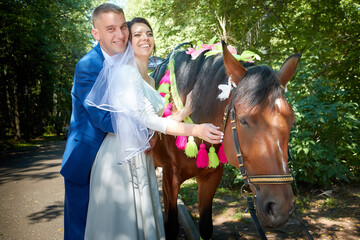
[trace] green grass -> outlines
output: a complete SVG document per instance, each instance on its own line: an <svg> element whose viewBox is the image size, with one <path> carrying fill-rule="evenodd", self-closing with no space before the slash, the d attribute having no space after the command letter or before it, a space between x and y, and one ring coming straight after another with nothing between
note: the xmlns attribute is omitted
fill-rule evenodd
<svg viewBox="0 0 360 240"><path fill-rule="evenodd" d="M244 218L243 213L242 212L238 212L234 214L232 218L234 219L232 220L243 220Z"/></svg>
<svg viewBox="0 0 360 240"><path fill-rule="evenodd" d="M239 183L235 183L234 180L236 176L232 167L225 167L224 172L224 176L222 181L219 185L215 194L214 199L218 199L218 200L227 202L227 204L217 203L213 203L213 210L216 212L223 212L223 214L226 214L228 208L232 208L237 205L242 197L240 191L241 186ZM180 189L179 194L185 205L189 207L189 208L193 208L198 202L198 186L196 182L195 177L187 180L182 184ZM243 215L239 212L233 216L234 220L243 220ZM243 203L246 205L246 202Z"/></svg>
<svg viewBox="0 0 360 240"><path fill-rule="evenodd" d="M221 182L218 187L214 197L213 208L214 214L217 213L227 214L228 210L235 207L236 208L246 209L246 200L244 200L241 194L241 190L242 182L237 181L237 176L238 170L237 170L230 166L224 166L224 174ZM185 181L181 186L179 193L181 198L186 206L190 209L194 208L198 202L198 186L194 177ZM310 196L304 196L296 198L298 212L303 214L308 212L309 207L311 207L311 203ZM339 202L332 198L327 198L323 203L323 207L337 207L339 204ZM235 211L237 212L231 216L235 220L244 221L243 212L239 211Z"/></svg>
<svg viewBox="0 0 360 240"><path fill-rule="evenodd" d="M198 199L198 186L194 177L190 179L186 180L181 186L179 193L181 197L181 198L185 204L186 205L192 205L197 203Z"/></svg>
<svg viewBox="0 0 360 240"><path fill-rule="evenodd" d="M338 200L334 198L329 197L325 199L323 203L323 207L332 208L338 207L339 206L339 202Z"/></svg>
<svg viewBox="0 0 360 240"><path fill-rule="evenodd" d="M65 136L57 136L55 134L51 135L46 135L33 139L31 139L28 141L23 140L5 139L0 140L0 151L20 151L30 149L34 147L36 147L43 144L47 142L57 141L61 141L65 140Z"/></svg>

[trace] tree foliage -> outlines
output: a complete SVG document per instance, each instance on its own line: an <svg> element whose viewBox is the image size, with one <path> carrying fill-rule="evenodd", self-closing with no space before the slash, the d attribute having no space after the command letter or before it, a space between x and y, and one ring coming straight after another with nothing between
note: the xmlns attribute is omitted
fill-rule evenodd
<svg viewBox="0 0 360 240"><path fill-rule="evenodd" d="M278 1L260 0L129 0L119 2L123 5L128 21L137 16L146 17L153 26L157 47L156 55L166 57L174 47L183 42L191 42L196 45L199 41L206 43L216 35L218 40L224 39L239 51L250 50L260 55L263 60L257 64L267 64L278 70L287 57L294 53L302 53L297 73L287 86L287 97L295 112L297 120L291 135L290 146L294 161L290 163L295 171L298 180L311 184L318 183L322 185L338 182L360 181L360 121L360 89L359 82L360 30L359 3L354 0L314 0L310 1L292 0ZM70 94L76 62L92 47L90 14L94 7L105 1L97 0L63 1L37 0L14 1L6 0L0 2L0 101L4 104L0 111L0 133L1 139L9 137L29 139L40 135L47 131L60 133L69 120L71 111L71 99Z"/></svg>
<svg viewBox="0 0 360 240"><path fill-rule="evenodd" d="M12 135L17 139L22 138L28 139L42 134L45 128L51 128L59 134L65 123L69 121L71 109L71 103L70 92L75 64L91 45L89 35L91 26L88 13L94 6L94 1L73 1L67 0L57 1L43 0L11 1L0 2L0 39L1 43L0 58L1 63L0 76L2 80L0 87L0 98L2 103L6 103L1 110L1 136Z"/></svg>
<svg viewBox="0 0 360 240"><path fill-rule="evenodd" d="M272 66L276 71L287 57L294 53L302 54L297 74L288 85L287 97L294 109L297 120L291 135L290 148L295 161L289 164L294 168L298 180L312 184L326 185L336 182L360 181L360 160L360 112L359 108L360 88L359 84L360 28L359 4L352 0L316 0L312 1L290 0L285 1L243 0L143 0L136 3L128 2L130 16L142 16L151 20L154 27L158 53L164 57L178 44L184 42L207 42L214 36L224 39L240 51L251 50L261 55L263 63Z"/></svg>

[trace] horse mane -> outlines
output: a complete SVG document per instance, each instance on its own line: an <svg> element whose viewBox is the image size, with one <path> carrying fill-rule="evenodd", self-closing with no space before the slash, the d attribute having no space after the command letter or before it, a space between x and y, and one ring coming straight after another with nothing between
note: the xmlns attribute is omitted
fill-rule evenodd
<svg viewBox="0 0 360 240"><path fill-rule="evenodd" d="M210 56L206 58L203 53L196 58L196 60L191 60L191 56L182 51L175 56L175 70L177 81L177 86L180 96L184 97L193 89L192 97L193 113L191 117L195 123L212 122L215 117L222 116L225 105L229 101L220 101L217 97L221 92L218 87L219 84L228 84L228 77L226 74L222 56L221 54ZM243 65L249 69L237 87L233 92L233 98L236 102L240 101L241 104L245 104L247 107L252 108L263 103L268 99L271 94L271 107L274 107L274 100L280 96L283 96L282 90L278 81L276 75L272 69L266 66L254 66L254 64L244 63Z"/></svg>
<svg viewBox="0 0 360 240"><path fill-rule="evenodd" d="M283 90L280 85L278 78L273 69L265 65L261 65L248 68L247 72L234 92L233 98L236 103L241 105L245 105L247 108L251 109L257 106L262 106L268 98L270 101L270 108L273 109L275 100L280 97L284 97Z"/></svg>

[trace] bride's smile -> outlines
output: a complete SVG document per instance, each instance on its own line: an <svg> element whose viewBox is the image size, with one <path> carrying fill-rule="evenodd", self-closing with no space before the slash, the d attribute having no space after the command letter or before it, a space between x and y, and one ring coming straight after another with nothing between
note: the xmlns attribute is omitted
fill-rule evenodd
<svg viewBox="0 0 360 240"><path fill-rule="evenodd" d="M131 28L132 28L132 32L131 41L134 48L135 56L138 58L147 58L152 54L154 47L155 44L153 35L152 31L146 24L142 23L134 23Z"/></svg>

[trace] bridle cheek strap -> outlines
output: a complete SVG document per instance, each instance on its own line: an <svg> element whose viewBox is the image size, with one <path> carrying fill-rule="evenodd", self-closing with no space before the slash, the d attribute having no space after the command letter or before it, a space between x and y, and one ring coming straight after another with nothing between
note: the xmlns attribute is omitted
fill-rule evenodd
<svg viewBox="0 0 360 240"><path fill-rule="evenodd" d="M249 184L247 177L247 174L244 165L241 151L239 141L236 124L236 118L235 109L232 107L230 111L230 117L232 129L232 136L235 150L237 158L239 164L239 168L241 173L244 184L247 185Z"/></svg>

